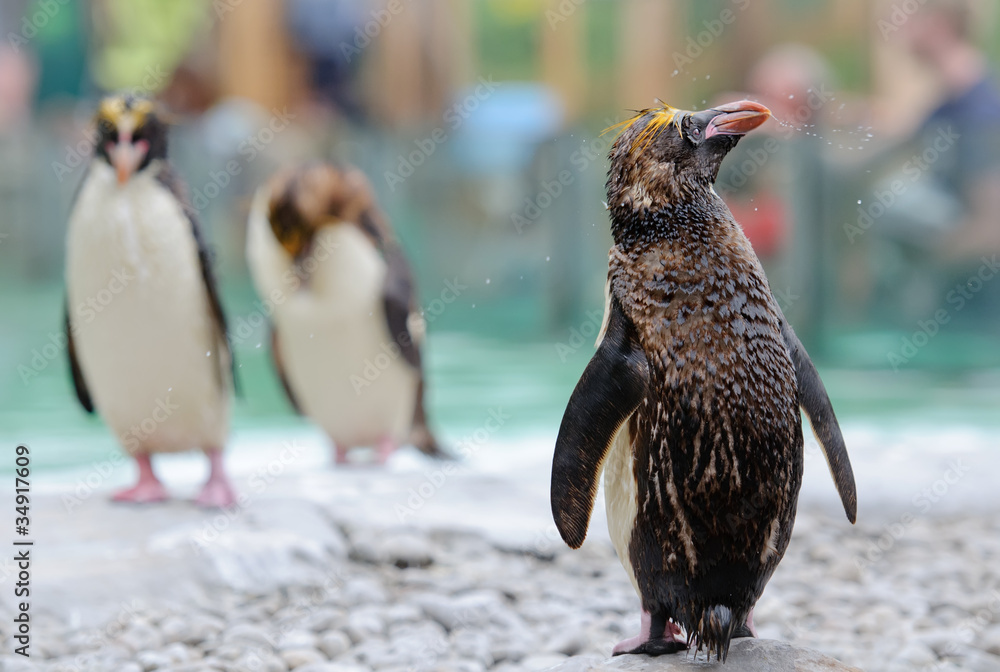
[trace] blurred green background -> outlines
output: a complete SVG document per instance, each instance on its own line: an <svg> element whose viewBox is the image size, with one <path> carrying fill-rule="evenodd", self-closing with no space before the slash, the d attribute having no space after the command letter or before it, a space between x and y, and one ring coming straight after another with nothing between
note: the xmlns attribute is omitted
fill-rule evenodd
<svg viewBox="0 0 1000 672"><path fill-rule="evenodd" d="M283 164L314 157L357 164L368 174L414 265L429 326L429 378L432 419L452 438L479 425L487 408L502 406L513 415L509 433L554 435L566 400L590 355L600 318L610 236L602 200L610 126L658 99L691 110L746 96L768 103L778 119L744 141L725 163L717 185L761 256L779 302L820 365L841 419L878 423L958 423L992 430L1000 424L1000 288L987 263L1000 249L1000 223L989 205L999 192L994 151L1000 112L992 71L1000 61L999 18L995 3L928 1L909 13L893 3L856 0L398 0L4 0L0 19L0 438L43 445L36 467L82 465L114 448L110 434L75 404L60 339L65 220L88 161L90 122L100 95L125 89L158 98L176 120L171 149L214 250L245 395L236 402L236 431L304 424L289 409L269 364L266 326L243 259L245 220L252 189ZM928 159L935 131L956 123L960 140ZM459 287L457 300L446 305L439 297L446 287ZM893 179L906 187L888 202ZM273 132L272 118L292 121Z"/></svg>

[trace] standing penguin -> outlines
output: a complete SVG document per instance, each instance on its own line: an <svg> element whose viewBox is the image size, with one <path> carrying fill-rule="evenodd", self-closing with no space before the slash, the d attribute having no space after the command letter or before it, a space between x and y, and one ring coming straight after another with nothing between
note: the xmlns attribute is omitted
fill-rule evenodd
<svg viewBox="0 0 1000 672"><path fill-rule="evenodd" d="M68 352L76 394L88 413L98 411L139 466L139 480L136 486L113 495L116 501L141 503L167 500L168 494L152 470L151 454L202 448L210 460L210 477L195 501L202 506L223 507L235 501L224 470L222 452L227 435L233 374L224 318L207 255L193 212L181 194L179 183L167 162L167 128L150 101L129 96L105 98L98 110L96 151L76 198L68 223L66 272Z"/></svg>
<svg viewBox="0 0 1000 672"><path fill-rule="evenodd" d="M377 461L382 464L401 443L410 442L427 455L444 456L428 426L424 408L424 385L420 347L425 327L416 302L409 265L375 202L373 192L365 176L357 169L314 164L277 174L255 197L248 225L247 258L259 296L273 302L272 358L292 405L322 427L335 444L338 464L346 462L349 450L356 447L375 447Z"/></svg>
<svg viewBox="0 0 1000 672"><path fill-rule="evenodd" d="M799 407L805 411L827 459L849 521L856 521L856 491L850 463L833 409L817 371L774 300L761 267L740 227L712 186L723 159L743 135L763 123L771 113L758 103L744 101L693 113L665 106L644 110L627 122L611 150L607 193L614 244L610 252L605 317L597 349L568 402L557 439L552 470L551 501L554 518L563 539L574 549L583 543L603 468L609 532L621 561L642 601L642 633L615 646L614 653L668 654L695 644L724 661L733 637L754 636L752 610L785 551L792 532L803 467L803 440Z"/></svg>

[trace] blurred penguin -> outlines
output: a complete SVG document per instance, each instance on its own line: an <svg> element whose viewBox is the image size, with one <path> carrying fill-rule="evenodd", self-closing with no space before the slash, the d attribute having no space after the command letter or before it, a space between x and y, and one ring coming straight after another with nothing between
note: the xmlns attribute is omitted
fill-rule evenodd
<svg viewBox="0 0 1000 672"><path fill-rule="evenodd" d="M335 444L337 463L346 463L351 448L374 447L377 461L383 464L399 445L410 442L428 456L445 456L426 423L421 348L425 326L416 303L410 268L385 218L377 208L369 181L358 169L313 164L278 174L256 194L249 222L247 258L259 295L273 302L272 358L292 405L323 428Z"/></svg>
<svg viewBox="0 0 1000 672"><path fill-rule="evenodd" d="M194 214L182 194L181 185L167 161L167 127L151 101L130 96L105 98L97 114L97 140L94 155L73 206L67 230L67 298L66 325L72 378L79 401L88 412L98 412L138 463L139 483L112 496L115 501L139 503L162 501L169 496L152 469L151 454L201 448L209 458L210 477L195 502L208 508L232 505L235 496L224 471L222 452L228 431L229 405L234 380L224 318L206 250Z"/></svg>

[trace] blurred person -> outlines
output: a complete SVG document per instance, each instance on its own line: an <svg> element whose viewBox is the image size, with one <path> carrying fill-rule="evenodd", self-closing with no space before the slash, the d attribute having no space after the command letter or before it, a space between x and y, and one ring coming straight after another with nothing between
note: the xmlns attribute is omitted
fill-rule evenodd
<svg viewBox="0 0 1000 672"><path fill-rule="evenodd" d="M365 21L367 3L350 0L289 0L286 11L290 31L298 48L308 60L311 89L316 102L335 109L354 121L361 121L365 114L353 85L365 48L372 38L363 32Z"/></svg>
<svg viewBox="0 0 1000 672"><path fill-rule="evenodd" d="M899 277L915 278L911 292L923 295L921 315L938 304L952 286L961 288L993 254L1000 252L1000 225L996 213L1000 212L1000 93L984 53L974 43L973 15L969 3L963 0L931 0L902 26L900 36L911 55L932 75L939 89L939 101L915 132L897 151L906 161L893 177L905 186L878 226L882 241L890 243L888 252L895 255L896 274L889 279L894 286ZM964 311L965 316L999 325L1000 283L984 283L982 298L972 301L972 295L963 296L962 308L968 303L973 309ZM987 272L991 278L997 272L987 264ZM898 293L906 288L891 287Z"/></svg>

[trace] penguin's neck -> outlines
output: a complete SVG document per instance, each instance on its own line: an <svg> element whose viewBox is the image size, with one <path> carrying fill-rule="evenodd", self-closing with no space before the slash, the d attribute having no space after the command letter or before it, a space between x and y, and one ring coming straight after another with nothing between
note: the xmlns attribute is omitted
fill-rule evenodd
<svg viewBox="0 0 1000 672"><path fill-rule="evenodd" d="M619 206L611 209L612 235L617 245L623 249L633 249L637 247L666 246L694 251L700 248L724 245L739 228L725 204L709 185L696 198L664 203L654 208L634 208L627 206Z"/></svg>

